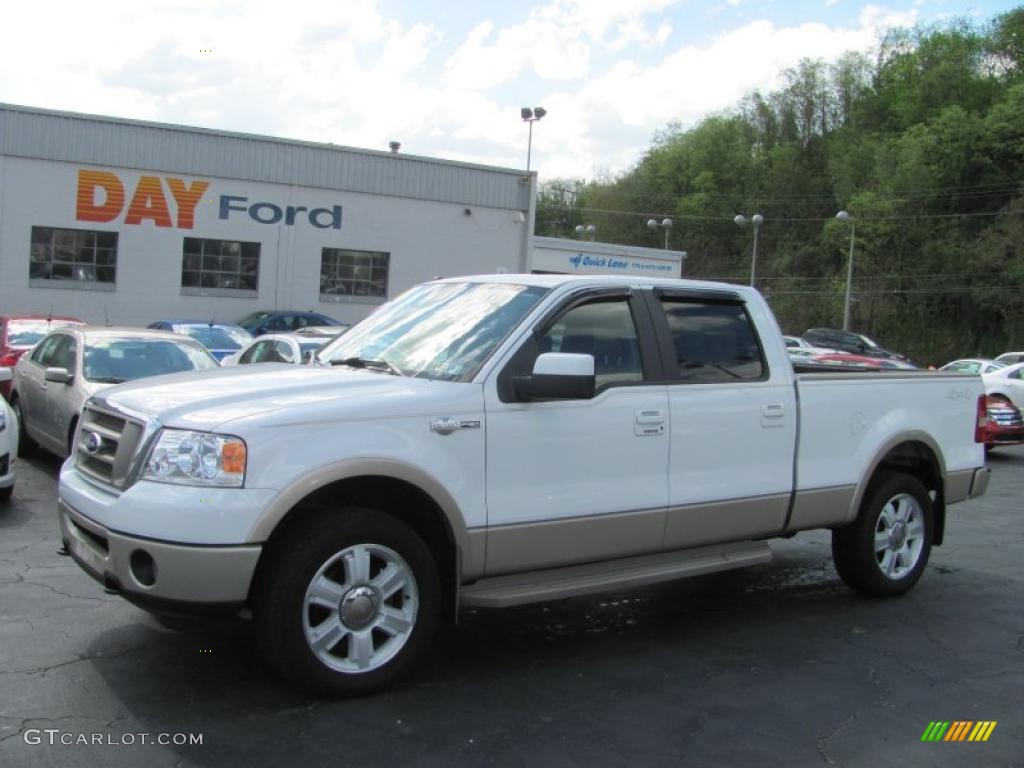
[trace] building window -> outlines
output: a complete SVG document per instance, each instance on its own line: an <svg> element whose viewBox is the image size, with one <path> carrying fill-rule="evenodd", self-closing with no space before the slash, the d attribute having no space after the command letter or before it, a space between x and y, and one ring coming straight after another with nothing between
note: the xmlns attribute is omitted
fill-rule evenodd
<svg viewBox="0 0 1024 768"><path fill-rule="evenodd" d="M338 301L353 298L377 299L386 300L389 269L390 253L346 249L324 248L322 252L321 266L320 289L321 299Z"/></svg>
<svg viewBox="0 0 1024 768"><path fill-rule="evenodd" d="M207 289L254 292L258 289L260 243L216 239L184 238L181 286L184 293L188 288L200 293Z"/></svg>
<svg viewBox="0 0 1024 768"><path fill-rule="evenodd" d="M33 226L31 236L30 281L62 281L70 287L108 286L111 290L116 281L118 233L112 232Z"/></svg>

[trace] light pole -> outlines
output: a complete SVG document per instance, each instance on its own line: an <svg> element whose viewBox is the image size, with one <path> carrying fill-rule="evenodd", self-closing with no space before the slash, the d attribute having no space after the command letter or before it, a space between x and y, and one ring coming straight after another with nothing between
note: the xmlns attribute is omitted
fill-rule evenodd
<svg viewBox="0 0 1024 768"><path fill-rule="evenodd" d="M593 242L596 238L596 226L592 224L584 225L580 224L575 227L576 234L581 236L585 233L589 235L589 239Z"/></svg>
<svg viewBox="0 0 1024 768"><path fill-rule="evenodd" d="M753 227L754 236L753 236L752 259L750 286L755 285L758 236L759 228L765 219L762 215L755 213L752 217L748 218L742 215L738 215L734 217L734 222L739 226L743 227L749 225Z"/></svg>
<svg viewBox="0 0 1024 768"><path fill-rule="evenodd" d="M851 227L847 277L846 282L843 322L843 330L848 332L850 324L851 298L852 276L855 238L855 218L845 210L841 210L836 215L836 219L845 222L849 222Z"/></svg>
<svg viewBox="0 0 1024 768"><path fill-rule="evenodd" d="M664 249L668 251L669 232L673 224L672 220L669 218L665 218L660 222L652 218L646 222L646 226L651 230L654 231L660 228L664 229Z"/></svg>
<svg viewBox="0 0 1024 768"><path fill-rule="evenodd" d="M532 145L532 133L533 123L543 118L547 113L543 107L536 107L532 109L528 107L521 107L521 119L525 122L529 122L529 131L528 146L527 165L526 170L528 175L530 169Z"/></svg>

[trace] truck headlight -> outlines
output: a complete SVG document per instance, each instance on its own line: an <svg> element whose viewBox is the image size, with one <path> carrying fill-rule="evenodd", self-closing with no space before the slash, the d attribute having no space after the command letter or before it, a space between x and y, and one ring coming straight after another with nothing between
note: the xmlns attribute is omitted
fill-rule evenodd
<svg viewBox="0 0 1024 768"><path fill-rule="evenodd" d="M227 487L241 487L244 482L247 454L245 442L234 436L174 429L163 429L149 453L142 479L176 484Z"/></svg>

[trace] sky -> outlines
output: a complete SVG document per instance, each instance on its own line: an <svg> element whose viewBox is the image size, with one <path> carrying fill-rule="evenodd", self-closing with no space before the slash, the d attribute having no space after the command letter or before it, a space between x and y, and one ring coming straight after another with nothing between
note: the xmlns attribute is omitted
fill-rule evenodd
<svg viewBox="0 0 1024 768"><path fill-rule="evenodd" d="M729 109L748 92L776 88L782 72L805 57L833 60L847 50L870 51L886 29L966 17L981 23L1019 4L997 0L879 0L870 3L851 0L709 0L550 0L494 3L436 0L297 0L287 3L258 0L95 0L6 3L0 28L0 102L252 133L387 151L389 141L401 141L401 152L520 169L526 168L528 126L520 119L520 107L544 107L548 114L533 126L531 167L541 178L602 178L629 170L671 120L689 128L707 115Z"/></svg>

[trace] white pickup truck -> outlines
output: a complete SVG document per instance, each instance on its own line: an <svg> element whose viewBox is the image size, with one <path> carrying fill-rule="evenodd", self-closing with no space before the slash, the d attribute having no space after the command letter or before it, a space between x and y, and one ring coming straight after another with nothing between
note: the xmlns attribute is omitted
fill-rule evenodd
<svg viewBox="0 0 1024 768"><path fill-rule="evenodd" d="M439 280L410 289L324 349L309 367L271 364L157 378L110 388L85 403L71 456L60 474L59 521L66 550L90 575L152 613L221 610L251 614L266 654L283 674L305 687L329 695L361 693L386 685L415 661L442 617L454 618L460 606L497 607L629 587L769 561L767 540L814 528L832 528L836 569L850 587L878 597L904 593L920 578L932 546L942 543L948 506L986 491L984 393L978 376L924 372L795 373L775 319L759 293L736 285L645 278L502 275Z"/></svg>

